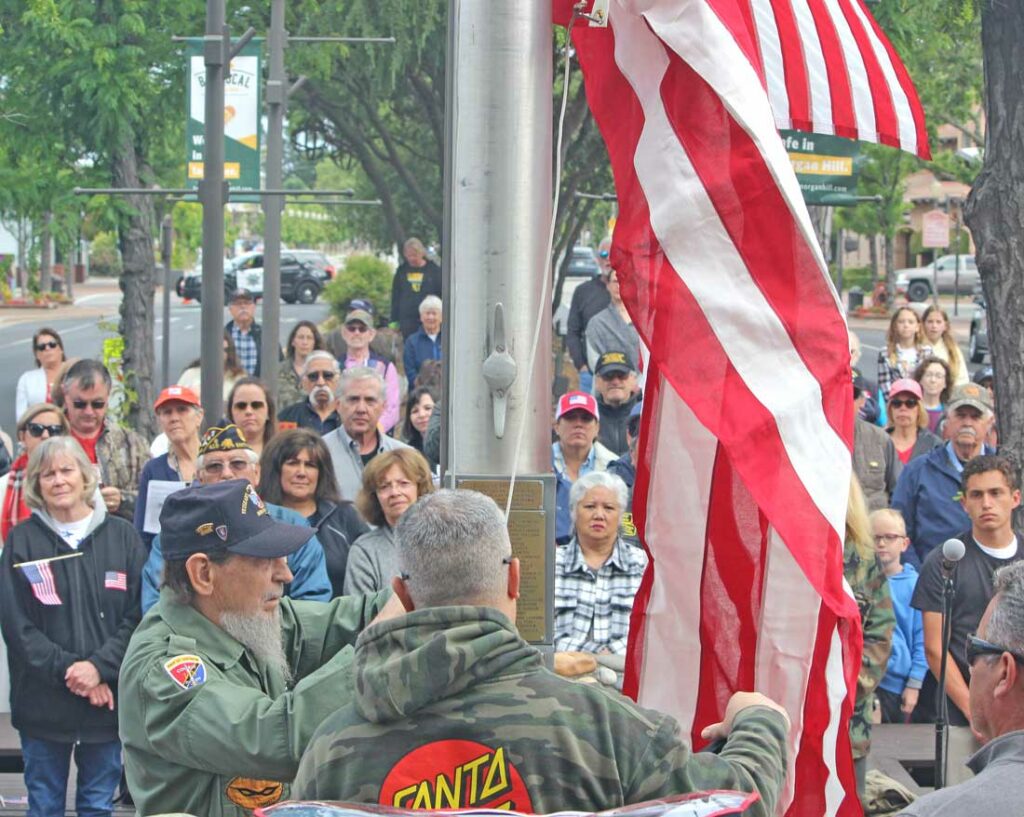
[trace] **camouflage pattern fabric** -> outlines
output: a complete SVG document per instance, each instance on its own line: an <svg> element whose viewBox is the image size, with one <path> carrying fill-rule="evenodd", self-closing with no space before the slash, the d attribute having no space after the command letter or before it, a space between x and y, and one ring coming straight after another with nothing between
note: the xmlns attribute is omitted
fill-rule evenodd
<svg viewBox="0 0 1024 817"><path fill-rule="evenodd" d="M720 754L691 754L673 718L639 707L612 690L564 680L542 666L540 653L521 639L512 623L495 609L468 606L427 609L368 627L357 641L354 667L356 696L320 726L303 756L291 793L294 799L339 800L420 809L476 807L537 812L602 810L673 794L706 789L757 791L762 799L748 813L765 817L773 814L785 768L785 723L781 715L764 707L752 707L738 715L728 743Z"/></svg>
<svg viewBox="0 0 1024 817"><path fill-rule="evenodd" d="M121 493L121 503L115 514L133 523L140 480L143 468L150 457L149 445L143 437L136 432L107 422L96 446L96 454L102 473L103 485L117 487Z"/></svg>
<svg viewBox="0 0 1024 817"><path fill-rule="evenodd" d="M854 710L849 724L854 759L866 757L870 747L871 717L875 690L885 675L891 648L893 630L896 622L889 586L881 564L873 553L870 558L861 557L852 541L844 544L844 575L852 589L860 611L864 644Z"/></svg>

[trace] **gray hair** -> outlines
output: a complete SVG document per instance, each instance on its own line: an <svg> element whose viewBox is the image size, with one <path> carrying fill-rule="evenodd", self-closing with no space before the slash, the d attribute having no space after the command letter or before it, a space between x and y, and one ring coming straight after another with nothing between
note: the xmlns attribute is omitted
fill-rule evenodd
<svg viewBox="0 0 1024 817"><path fill-rule="evenodd" d="M492 499L477 491L445 489L422 497L403 514L395 530L401 572L416 608L468 604L484 605L501 599L507 588L507 574L503 565L511 555L511 546L503 514Z"/></svg>
<svg viewBox="0 0 1024 817"><path fill-rule="evenodd" d="M331 362L336 373L340 373L340 366L336 357L328 351L321 350L317 350L309 353L303 365L302 374L303 378L309 372L309 368L311 363L321 360L327 360Z"/></svg>
<svg viewBox="0 0 1024 817"><path fill-rule="evenodd" d="M375 368L360 366L356 366L344 370L341 374L337 395L344 396L350 383L365 380L373 380L378 383L380 391L380 398L383 403L386 399L386 385L383 377Z"/></svg>
<svg viewBox="0 0 1024 817"><path fill-rule="evenodd" d="M994 595L995 601L987 626L986 640L1004 647L1020 655L1024 655L1024 562L1019 561L995 571L994 580Z"/></svg>
<svg viewBox="0 0 1024 817"><path fill-rule="evenodd" d="M426 255L426 249L423 243L419 238L411 237L404 242L403 247L403 251L410 249L416 249Z"/></svg>
<svg viewBox="0 0 1024 817"><path fill-rule="evenodd" d="M628 502L628 489L622 479L616 475L605 472L594 471L581 477L572 485L569 496L570 516L575 522L577 506L591 489L599 487L611 490L616 496L618 502L620 514L626 509Z"/></svg>
<svg viewBox="0 0 1024 817"><path fill-rule="evenodd" d="M420 303L418 309L419 313L421 314L426 311L432 309L439 311L443 311L443 304L441 298L435 295L427 295Z"/></svg>
<svg viewBox="0 0 1024 817"><path fill-rule="evenodd" d="M83 477L83 498L88 505L93 506L93 498L97 485L97 474L92 464L79 443L71 435L47 438L33 452L28 461L24 490L24 501L29 508L42 510L46 509L40 488L41 473L59 456L64 455L70 457L78 467Z"/></svg>
<svg viewBox="0 0 1024 817"><path fill-rule="evenodd" d="M247 447L245 448L236 448L230 453L243 452L249 460L251 464L257 464L260 460L259 454L251 448ZM203 469L206 457L206 454L200 454L196 460L196 472L201 471ZM211 453L215 452L207 452Z"/></svg>
<svg viewBox="0 0 1024 817"><path fill-rule="evenodd" d="M61 384L62 390L66 391L69 386L76 384L83 390L88 390L94 387L97 383L102 382L105 386L108 392L112 389L112 379L106 367L99 361L87 358L79 360L69 367L62 380Z"/></svg>

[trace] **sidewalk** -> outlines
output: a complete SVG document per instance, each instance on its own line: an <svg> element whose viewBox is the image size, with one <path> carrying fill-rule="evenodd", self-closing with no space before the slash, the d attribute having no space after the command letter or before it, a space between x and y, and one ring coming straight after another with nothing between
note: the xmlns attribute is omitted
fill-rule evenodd
<svg viewBox="0 0 1024 817"><path fill-rule="evenodd" d="M959 341L965 343L969 340L970 327L976 308L969 294L965 296L961 294L959 301L959 315L954 317L954 299L952 295L939 295L938 303L950 317L951 328ZM847 314L849 328L855 330L870 330L887 331L891 317L891 312L888 316L870 317L857 317ZM910 306L916 310L920 316L932 301L909 304L903 298L898 298L896 302L898 307ZM845 307L848 302L845 290L842 294L842 302Z"/></svg>
<svg viewBox="0 0 1024 817"><path fill-rule="evenodd" d="M35 307L25 306L13 307L0 305L0 327L29 323L44 325L49 322L72 319L96 319L116 314L121 293L117 278L89 278L83 283L74 284L73 289L74 302L70 304L58 304L45 307ZM157 287L157 300L162 296L162 287Z"/></svg>

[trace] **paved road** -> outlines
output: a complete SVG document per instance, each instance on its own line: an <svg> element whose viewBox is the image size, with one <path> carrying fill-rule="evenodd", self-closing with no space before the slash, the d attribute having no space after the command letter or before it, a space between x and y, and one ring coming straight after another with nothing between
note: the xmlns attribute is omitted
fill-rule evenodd
<svg viewBox="0 0 1024 817"><path fill-rule="evenodd" d="M12 431L15 424L15 387L21 373L32 366L30 340L36 328L43 325L51 326L61 334L69 356L98 357L102 354L102 341L113 334L99 327L104 320L117 320L121 293L105 292L86 296L75 303L88 317L74 316L75 308L62 309L52 319L48 316L35 321L0 326L0 407L0 427ZM169 367L173 381L188 364L200 355L200 304L183 304L176 295L172 295L170 320L171 342ZM313 305L281 305L281 334L283 342L294 323L304 318L319 322L325 319L328 313L327 305L319 302ZM160 365L163 333L161 298L158 293L155 327L155 345L157 361L157 381L161 381ZM261 320L262 306L257 308L257 320ZM230 318L225 308L225 322Z"/></svg>

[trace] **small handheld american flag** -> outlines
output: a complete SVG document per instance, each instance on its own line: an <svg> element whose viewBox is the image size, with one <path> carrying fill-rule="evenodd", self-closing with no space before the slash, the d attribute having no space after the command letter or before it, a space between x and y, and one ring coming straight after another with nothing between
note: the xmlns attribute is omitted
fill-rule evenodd
<svg viewBox="0 0 1024 817"><path fill-rule="evenodd" d="M52 606L62 605L62 601L58 594L54 577L48 562L38 562L36 563L27 563L20 566L29 582L34 595L41 604Z"/></svg>

